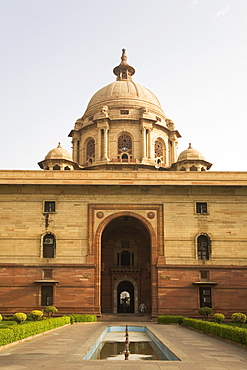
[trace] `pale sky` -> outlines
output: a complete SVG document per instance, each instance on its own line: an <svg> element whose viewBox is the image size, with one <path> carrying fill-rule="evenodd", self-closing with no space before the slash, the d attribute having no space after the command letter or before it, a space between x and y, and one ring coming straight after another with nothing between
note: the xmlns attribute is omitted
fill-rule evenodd
<svg viewBox="0 0 247 370"><path fill-rule="evenodd" d="M173 120L182 137L179 141L179 153L187 148L190 141L213 165L211 171L247 171L246 159L247 111L247 0L127 0L123 1L101 0L0 0L0 30L1 50L0 63L1 125L0 148L0 169L39 169L37 162L43 160L46 154L59 143L71 153L71 143L68 135L76 120L83 115L90 99L96 91L116 80L112 70L120 61L122 47L126 48L129 62L136 70L133 80L151 90L158 98L166 115Z"/></svg>

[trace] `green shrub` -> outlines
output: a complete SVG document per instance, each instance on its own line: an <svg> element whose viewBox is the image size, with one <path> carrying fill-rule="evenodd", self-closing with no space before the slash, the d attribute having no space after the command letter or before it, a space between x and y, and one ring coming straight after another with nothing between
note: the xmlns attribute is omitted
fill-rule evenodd
<svg viewBox="0 0 247 370"><path fill-rule="evenodd" d="M231 317L232 322L236 324L241 327L246 321L247 318L245 314L241 313L233 313Z"/></svg>
<svg viewBox="0 0 247 370"><path fill-rule="evenodd" d="M47 306L44 308L44 312L49 314L47 315L50 317L54 314L52 313L57 313L58 311L58 309L54 306Z"/></svg>
<svg viewBox="0 0 247 370"><path fill-rule="evenodd" d="M1 314L0 315L0 320L1 322L3 318Z"/></svg>
<svg viewBox="0 0 247 370"><path fill-rule="evenodd" d="M81 314L74 314L70 315L70 321L72 325L75 322L95 322L97 321L97 317L95 315Z"/></svg>
<svg viewBox="0 0 247 370"><path fill-rule="evenodd" d="M3 316L3 320L6 321L13 321L14 320L13 316Z"/></svg>
<svg viewBox="0 0 247 370"><path fill-rule="evenodd" d="M218 337L233 341L234 342L239 343L243 345L247 345L247 330L242 328L238 328L223 324L219 324L211 322L200 320L185 318L184 319L182 325L191 327L198 330L211 334Z"/></svg>
<svg viewBox="0 0 247 370"><path fill-rule="evenodd" d="M160 323L167 324L176 323L181 324L183 320L183 316L167 315L160 315L157 320L159 324Z"/></svg>
<svg viewBox="0 0 247 370"><path fill-rule="evenodd" d="M34 310L30 312L30 315L33 320L34 321L41 320L43 316L43 312L39 310Z"/></svg>
<svg viewBox="0 0 247 370"><path fill-rule="evenodd" d="M219 313L215 313L213 316L214 321L219 324L223 324L221 323L225 320L225 316L223 314Z"/></svg>
<svg viewBox="0 0 247 370"><path fill-rule="evenodd" d="M4 328L0 330L0 346L8 344L14 341L15 339L14 340L14 335L13 330L12 330L8 328Z"/></svg>
<svg viewBox="0 0 247 370"><path fill-rule="evenodd" d="M13 319L19 324L20 324L26 320L27 319L27 315L24 313L16 313L13 315Z"/></svg>
<svg viewBox="0 0 247 370"><path fill-rule="evenodd" d="M64 317L54 318L32 322L28 322L23 325L19 325L13 326L8 329L0 329L0 345L3 345L9 343L29 337L64 325L70 324L70 316L62 316Z"/></svg>
<svg viewBox="0 0 247 370"><path fill-rule="evenodd" d="M205 317L206 320L206 316L208 319L208 314L209 316L212 312L212 309L208 307L201 307L198 311L199 314Z"/></svg>

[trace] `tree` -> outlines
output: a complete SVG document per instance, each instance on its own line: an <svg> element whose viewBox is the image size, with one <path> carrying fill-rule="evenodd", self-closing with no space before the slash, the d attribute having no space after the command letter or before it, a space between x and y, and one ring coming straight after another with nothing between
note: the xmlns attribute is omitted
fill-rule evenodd
<svg viewBox="0 0 247 370"><path fill-rule="evenodd" d="M207 318L208 320L208 314L209 316L212 312L212 309L208 307L201 307L198 311L198 313L203 316L204 316L204 320L205 319Z"/></svg>
<svg viewBox="0 0 247 370"><path fill-rule="evenodd" d="M223 314L219 313L215 313L213 316L215 322L219 324L222 324L223 320L224 322L225 316Z"/></svg>
<svg viewBox="0 0 247 370"><path fill-rule="evenodd" d="M33 320L34 321L41 320L43 316L43 312L39 310L34 310L30 312L30 315Z"/></svg>
<svg viewBox="0 0 247 370"><path fill-rule="evenodd" d="M27 315L24 313L22 313L18 312L20 313L15 313L13 316L14 320L18 323L16 324L21 324L23 322L27 319Z"/></svg>
<svg viewBox="0 0 247 370"><path fill-rule="evenodd" d="M236 325L241 327L246 321L247 319L247 316L245 314L241 313L233 313L231 317L232 322L238 324Z"/></svg>
<svg viewBox="0 0 247 370"><path fill-rule="evenodd" d="M44 312L49 314L48 315L50 318L53 314L54 313L58 312L58 309L54 306L47 306L44 308Z"/></svg>

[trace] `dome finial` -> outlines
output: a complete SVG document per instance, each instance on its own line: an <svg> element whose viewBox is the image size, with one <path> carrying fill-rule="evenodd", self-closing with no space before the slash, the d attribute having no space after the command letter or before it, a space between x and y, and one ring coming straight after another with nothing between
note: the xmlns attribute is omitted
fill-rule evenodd
<svg viewBox="0 0 247 370"><path fill-rule="evenodd" d="M192 146L190 142L189 145L188 149L192 149Z"/></svg>
<svg viewBox="0 0 247 370"><path fill-rule="evenodd" d="M121 63L116 67L113 69L113 73L117 76L116 80L118 81L125 80L132 80L131 76L135 73L135 69L133 67L129 66L127 62L127 58L126 49L122 49Z"/></svg>
<svg viewBox="0 0 247 370"><path fill-rule="evenodd" d="M122 63L120 64L127 64L127 58L126 49L123 48L122 50L122 54L121 59Z"/></svg>
<svg viewBox="0 0 247 370"><path fill-rule="evenodd" d="M56 148L61 148L61 142L58 142L58 147Z"/></svg>

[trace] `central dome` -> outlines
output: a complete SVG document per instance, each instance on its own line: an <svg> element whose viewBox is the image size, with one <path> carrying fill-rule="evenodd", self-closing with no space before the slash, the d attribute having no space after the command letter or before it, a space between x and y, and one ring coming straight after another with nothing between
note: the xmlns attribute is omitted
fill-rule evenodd
<svg viewBox="0 0 247 370"><path fill-rule="evenodd" d="M144 107L156 114L162 115L164 118L164 113L157 97L148 89L132 81L132 76L135 72L134 68L127 63L127 57L124 49L123 48L122 60L119 66L118 66L113 69L114 74L117 76L116 81L102 88L94 94L88 104L84 117L90 116L99 110L104 106L108 106L109 109L116 107L130 107L138 109Z"/></svg>
<svg viewBox="0 0 247 370"><path fill-rule="evenodd" d="M150 109L154 109L159 111L164 114L159 101L155 95L151 91L144 87L132 81L123 80L121 81L116 81L104 87L94 94L89 103L87 107L86 113L90 113L91 111L103 106L108 105L109 107L123 104L124 105L129 102L132 105L141 107L145 106Z"/></svg>

